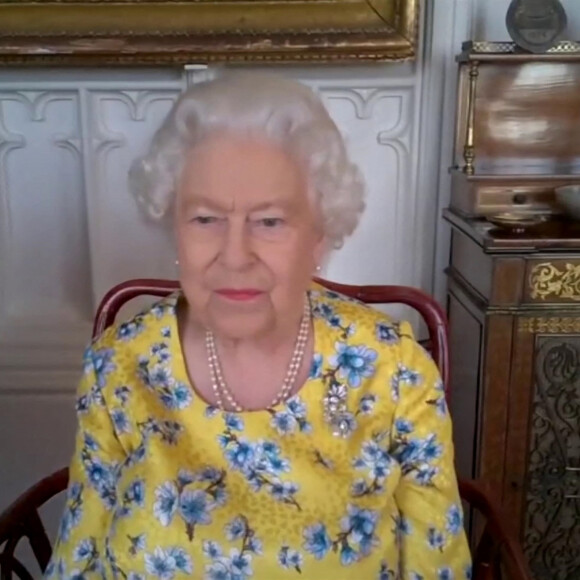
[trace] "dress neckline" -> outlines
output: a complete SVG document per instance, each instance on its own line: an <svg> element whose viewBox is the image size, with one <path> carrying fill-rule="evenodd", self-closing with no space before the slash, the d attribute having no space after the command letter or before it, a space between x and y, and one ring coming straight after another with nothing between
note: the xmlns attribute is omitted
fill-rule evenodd
<svg viewBox="0 0 580 580"><path fill-rule="evenodd" d="M226 410L222 412L242 417L255 416L276 413L284 410L291 400L300 400L306 403L315 399L321 401L323 394L320 378L312 375L312 370L316 355L320 356L323 351L323 334L328 329L322 328L324 321L319 317L312 314L313 343L312 356L310 362L308 376L297 392L287 399L274 406L260 409L246 410L239 412L232 410ZM173 353L172 374L187 384L194 396L194 403L203 405L205 414L217 409L215 405L209 403L197 389L188 372L180 337L177 319L177 306L179 299L183 298L182 291L178 291L170 296L172 308L170 327L171 352ZM311 311L314 312L320 289L313 285L307 292L311 307Z"/></svg>

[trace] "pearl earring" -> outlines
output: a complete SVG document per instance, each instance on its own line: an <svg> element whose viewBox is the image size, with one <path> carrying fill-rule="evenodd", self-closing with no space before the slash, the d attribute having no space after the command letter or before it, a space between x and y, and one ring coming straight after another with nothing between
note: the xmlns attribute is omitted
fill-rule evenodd
<svg viewBox="0 0 580 580"><path fill-rule="evenodd" d="M179 260L175 260L175 265L178 266L179 266Z"/></svg>
<svg viewBox="0 0 580 580"><path fill-rule="evenodd" d="M322 269L320 265L317 265L315 269L317 273L321 272L321 268Z"/></svg>

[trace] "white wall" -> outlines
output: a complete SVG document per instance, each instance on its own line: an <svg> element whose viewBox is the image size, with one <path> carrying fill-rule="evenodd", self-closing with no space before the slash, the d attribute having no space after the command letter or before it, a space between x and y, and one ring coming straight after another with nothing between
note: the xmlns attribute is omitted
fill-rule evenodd
<svg viewBox="0 0 580 580"><path fill-rule="evenodd" d="M110 286L133 276L173 277L174 257L170 240L162 230L142 220L126 190L126 170L132 158L140 152L183 86L206 74L199 70L0 70L0 510L33 481L68 462L75 423L73 404L82 348L89 335L91 318L98 301ZM346 67L285 68L280 70L318 89L347 139L350 150L363 169L369 184L368 210L358 232L332 260L326 273L330 278L353 283L395 283L419 286L443 296L445 281L441 273L447 259L448 231L438 217L448 198L451 137L453 128L456 68L453 58L467 37L506 39L503 19L509 0L429 0L422 53L416 64ZM574 32L580 32L580 2L565 0Z"/></svg>

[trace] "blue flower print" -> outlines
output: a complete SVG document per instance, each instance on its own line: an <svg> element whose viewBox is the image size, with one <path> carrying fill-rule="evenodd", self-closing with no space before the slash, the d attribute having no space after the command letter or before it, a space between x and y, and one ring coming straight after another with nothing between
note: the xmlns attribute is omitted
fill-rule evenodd
<svg viewBox="0 0 580 580"><path fill-rule="evenodd" d="M335 311L332 305L324 302L314 302L311 309L313 317L324 320L329 327L340 331L340 335L342 339L346 339L355 332L355 327L351 324L345 326L340 316ZM314 299L315 295L311 294Z"/></svg>
<svg viewBox="0 0 580 580"><path fill-rule="evenodd" d="M150 384L153 388L158 387L166 387L171 386L174 382L171 371L169 367L163 364L157 364L152 367L149 377Z"/></svg>
<svg viewBox="0 0 580 580"><path fill-rule="evenodd" d="M151 417L149 417L146 421L137 423L138 426L143 436L148 437L152 435L159 435L163 441L171 445L176 444L179 436L183 431L183 426L177 422L168 420L160 421Z"/></svg>
<svg viewBox="0 0 580 580"><path fill-rule="evenodd" d="M129 573L127 576L127 580L146 580L145 576L141 574L133 572L129 572Z"/></svg>
<svg viewBox="0 0 580 580"><path fill-rule="evenodd" d="M107 509L111 510L115 507L117 499L116 494L116 485L118 469L118 465L114 463L110 464L104 463L98 456L94 456L92 451L86 447L81 452L81 458L85 473L88 480L91 485L97 492Z"/></svg>
<svg viewBox="0 0 580 580"><path fill-rule="evenodd" d="M191 404L193 397L191 388L185 383L178 382L177 384L173 384L159 389L160 394L160 398L164 405L169 409L185 409Z"/></svg>
<svg viewBox="0 0 580 580"><path fill-rule="evenodd" d="M235 547L230 549L229 557L224 555L224 550L217 542L205 541L202 545L204 555L212 561L206 568L205 578L216 579L245 580L254 574L251 566L253 555L258 555L262 553L262 545L260 540L256 537L255 532L250 526L248 520L243 516L238 516L225 526L226 536L230 542L240 542L240 548Z"/></svg>
<svg viewBox="0 0 580 580"><path fill-rule="evenodd" d="M412 422L407 419L403 418L397 418L395 421L395 428L399 436L411 434L414 430L414 426Z"/></svg>
<svg viewBox="0 0 580 580"><path fill-rule="evenodd" d="M89 433L85 432L83 435L84 445L87 449L94 452L99 451L100 447L98 443L93 436L92 437Z"/></svg>
<svg viewBox="0 0 580 580"><path fill-rule="evenodd" d="M164 342L159 342L161 343L156 343L151 346L150 353L152 357L156 357L158 362L161 363L169 361L171 357L168 344Z"/></svg>
<svg viewBox="0 0 580 580"><path fill-rule="evenodd" d="M283 546L280 551L278 555L278 561L281 566L286 569L293 569L300 573L302 572L303 560L302 554L299 552L290 548L289 546Z"/></svg>
<svg viewBox="0 0 580 580"><path fill-rule="evenodd" d="M394 326L388 323L384 322L377 323L375 328L376 332L376 336L379 341L388 344L395 344L399 341L399 337L396 331Z"/></svg>
<svg viewBox="0 0 580 580"><path fill-rule="evenodd" d="M90 396L87 395L83 395L78 398L76 402L75 407L76 412L80 414L85 413L89 410L91 402Z"/></svg>
<svg viewBox="0 0 580 580"><path fill-rule="evenodd" d="M213 563L206 566L204 580L233 580L233 577L230 562L228 558L221 558L214 561Z"/></svg>
<svg viewBox="0 0 580 580"><path fill-rule="evenodd" d="M399 363L397 371L391 376L391 393L393 401L396 402L399 400L400 392L400 387L402 384L410 386L417 386L422 384L422 376L416 371L414 371Z"/></svg>
<svg viewBox="0 0 580 580"><path fill-rule="evenodd" d="M280 435L284 435L295 431L297 426L297 422L293 414L288 411L281 411L273 414L271 422L272 425L277 431Z"/></svg>
<svg viewBox="0 0 580 580"><path fill-rule="evenodd" d="M435 406L438 416L443 417L447 416L447 406L444 385L440 377L436 382L434 386L435 391L439 394L437 396L426 401L428 405L429 404Z"/></svg>
<svg viewBox="0 0 580 580"><path fill-rule="evenodd" d="M244 423L242 419L237 415L233 413L224 413L224 420L226 428L236 431L243 431L244 427Z"/></svg>
<svg viewBox="0 0 580 580"><path fill-rule="evenodd" d="M92 352L92 362L95 373L99 376L104 377L112 372L116 370L116 366L112 359L113 359L115 352L113 349L99 349Z"/></svg>
<svg viewBox="0 0 580 580"><path fill-rule="evenodd" d="M247 531L247 526L245 518L238 516L228 523L225 528L226 538L230 541L234 541L244 537Z"/></svg>
<svg viewBox="0 0 580 580"><path fill-rule="evenodd" d="M85 573L89 573L93 572L102 573L101 563L98 550L97 549L95 539L91 537L81 540L76 546L73 552L73 561L78 565L82 565L82 571L74 570L68 575L66 577L71 579L82 580L86 579Z"/></svg>
<svg viewBox="0 0 580 580"><path fill-rule="evenodd" d="M306 406L303 401L299 397L295 395L286 401L286 406L290 412L296 417L305 417L306 413Z"/></svg>
<svg viewBox="0 0 580 580"><path fill-rule="evenodd" d="M94 538L87 538L82 540L76 547L73 554L73 558L75 562L80 562L86 560L90 560L96 557L97 552Z"/></svg>
<svg viewBox="0 0 580 580"><path fill-rule="evenodd" d="M332 356L330 360L331 365L338 368L338 375L342 378L346 379L351 387L356 388L360 386L363 378L367 378L373 375L375 370L374 363L377 357L377 352L364 345L355 346L342 343L336 343L335 348L337 354Z"/></svg>
<svg viewBox="0 0 580 580"><path fill-rule="evenodd" d="M241 553L237 548L233 548L230 553L232 571L233 573L233 578L245 579L253 575L253 572L251 567L252 555L242 551Z"/></svg>
<svg viewBox="0 0 580 580"><path fill-rule="evenodd" d="M146 546L146 534L142 533L136 536L128 536L130 543L129 551L130 555L135 556L140 552L145 550Z"/></svg>
<svg viewBox="0 0 580 580"><path fill-rule="evenodd" d="M436 441L436 434L432 433L423 439L419 438L409 438L406 433L399 432L395 437L395 444L392 453L393 457L401 464L402 473L405 475L412 473L416 481L421 485L426 486L432 484L432 480L438 472L438 468L431 464L443 454L443 446Z"/></svg>
<svg viewBox="0 0 580 580"><path fill-rule="evenodd" d="M226 457L234 470L246 471L249 464L251 464L254 458L254 446L244 439L240 439L232 443L226 451Z"/></svg>
<svg viewBox="0 0 580 580"><path fill-rule="evenodd" d="M472 580L473 575L472 572L472 565L470 564L468 564L465 569L465 580Z"/></svg>
<svg viewBox="0 0 580 580"><path fill-rule="evenodd" d="M444 568L440 568L437 573L437 580L453 580L454 576L452 571L450 568L446 567Z"/></svg>
<svg viewBox="0 0 580 580"><path fill-rule="evenodd" d="M367 415L371 413L374 409L378 397L374 394L366 394L361 397L359 402L357 414Z"/></svg>
<svg viewBox="0 0 580 580"><path fill-rule="evenodd" d="M410 576L410 580L425 580L424 576L416 572L411 572Z"/></svg>
<svg viewBox="0 0 580 580"><path fill-rule="evenodd" d="M415 476L416 481L423 486L427 486L432 485L432 479L436 476L438 472L437 468L426 465L420 465L417 469Z"/></svg>
<svg viewBox="0 0 580 580"><path fill-rule="evenodd" d="M189 555L183 548L179 547L172 547L167 550L167 552L169 555L175 562L176 569L184 574L190 575L193 571L193 566L192 561Z"/></svg>
<svg viewBox="0 0 580 580"><path fill-rule="evenodd" d="M193 540L196 526L211 524L211 512L228 501L225 489L225 482L226 472L212 467L207 467L195 472L180 469L176 481L168 481L157 487L155 493L154 514L163 526L169 526L177 513L186 525L186 531L189 541Z"/></svg>
<svg viewBox="0 0 580 580"><path fill-rule="evenodd" d="M273 498L279 501L284 502L289 498L294 497L299 488L298 485L292 482L282 481L273 481L271 488L271 494Z"/></svg>
<svg viewBox="0 0 580 580"><path fill-rule="evenodd" d="M125 498L126 496L128 502L134 503L140 507L144 507L145 489L145 485L143 480L134 480L130 485L128 489L125 493Z"/></svg>
<svg viewBox="0 0 580 580"><path fill-rule="evenodd" d="M373 511L359 508L353 505L349 505L347 509L349 514L343 518L341 522L341 527L342 531L351 542L359 545L361 555L365 556L369 554L376 541L375 530L378 518L378 514Z"/></svg>
<svg viewBox="0 0 580 580"><path fill-rule="evenodd" d="M161 301L151 307L150 312L158 319L162 318L167 311L168 314L174 312L175 308L173 305L164 301Z"/></svg>
<svg viewBox="0 0 580 580"><path fill-rule="evenodd" d="M129 387L125 385L123 385L114 389L114 396L121 404L123 406L128 402L131 391Z"/></svg>
<svg viewBox="0 0 580 580"><path fill-rule="evenodd" d="M446 516L446 529L448 533L455 536L461 533L463 526L463 515L461 507L455 504L448 509Z"/></svg>
<svg viewBox="0 0 580 580"><path fill-rule="evenodd" d="M276 500L293 505L299 510L301 509L295 498L298 488L296 484L288 485L284 484L276 477L289 470L289 462L280 456L280 448L275 443L268 441L259 441L254 443L238 437L229 429L225 434L220 435L219 439L231 468L242 473L247 480L252 490L256 491L267 490Z"/></svg>
<svg viewBox="0 0 580 580"><path fill-rule="evenodd" d="M214 560L222 557L223 553L221 548L217 542L205 540L202 546L204 555L208 558Z"/></svg>
<svg viewBox="0 0 580 580"><path fill-rule="evenodd" d="M247 541L247 549L255 554L260 555L264 554L263 553L263 546L261 540L254 536L251 536Z"/></svg>
<svg viewBox="0 0 580 580"><path fill-rule="evenodd" d="M343 543L340 550L340 558L342 566L347 566L354 563L359 560L359 555L355 549L347 543Z"/></svg>
<svg viewBox="0 0 580 580"><path fill-rule="evenodd" d="M284 410L281 411L269 410L272 415L271 425L280 435L284 435L295 432L297 429L301 432L310 433L312 428L306 417L306 406L298 396L294 396L286 401Z"/></svg>
<svg viewBox="0 0 580 580"><path fill-rule="evenodd" d="M394 528L393 532L398 546L402 545L403 537L411 535L412 531L412 527L410 523L404 516L400 515L394 517Z"/></svg>
<svg viewBox="0 0 580 580"><path fill-rule="evenodd" d="M198 480L199 478L198 474L188 470L180 469L177 478L178 486L180 489L184 488L188 485Z"/></svg>
<svg viewBox="0 0 580 580"><path fill-rule="evenodd" d="M374 439L363 443L360 455L353 460L353 465L357 470L366 470L371 481L359 480L355 481L352 487L351 492L353 496L359 497L383 492L386 477L391 473L392 469L393 460L386 449L380 446L380 435Z"/></svg>
<svg viewBox="0 0 580 580"><path fill-rule="evenodd" d="M445 543L445 538L443 533L439 531L434 527L430 526L427 532L427 544L432 550L436 550L443 551Z"/></svg>
<svg viewBox="0 0 580 580"><path fill-rule="evenodd" d="M430 462L440 457L442 453L442 446L436 442L436 434L431 434L424 440L423 452L423 456L426 461Z"/></svg>
<svg viewBox="0 0 580 580"><path fill-rule="evenodd" d="M144 326L141 318L137 317L131 321L125 322L119 325L117 332L117 339L124 341L129 341L133 339L144 330Z"/></svg>
<svg viewBox="0 0 580 580"><path fill-rule="evenodd" d="M398 574L394 570L390 568L387 562L383 560L381 563L378 578L378 580L397 580Z"/></svg>
<svg viewBox="0 0 580 580"><path fill-rule="evenodd" d="M130 423L124 410L120 408L116 408L111 410L111 417L115 430L117 434L129 433L131 429Z"/></svg>
<svg viewBox="0 0 580 580"><path fill-rule="evenodd" d="M397 375L398 373L399 382L405 384L409 386L419 386L422 382L422 377L420 373L408 368L399 363Z"/></svg>
<svg viewBox="0 0 580 580"><path fill-rule="evenodd" d="M170 338L171 336L171 331L170 327L163 327L161 331L161 333L162 337L166 338Z"/></svg>
<svg viewBox="0 0 580 580"><path fill-rule="evenodd" d="M155 489L155 496L156 500L154 504L154 514L163 526L169 526L177 510L178 504L178 492L174 482L166 482Z"/></svg>
<svg viewBox="0 0 580 580"><path fill-rule="evenodd" d="M304 549L315 557L315 559L320 560L324 558L332 548L332 540L322 522L308 527L304 531Z"/></svg>
<svg viewBox="0 0 580 580"><path fill-rule="evenodd" d="M161 580L173 580L177 571L185 574L191 574L193 571L193 565L190 556L181 548L176 547L165 549L157 547L152 554L145 554L145 564L147 573L152 576Z"/></svg>
<svg viewBox="0 0 580 580"><path fill-rule="evenodd" d="M80 523L83 514L82 505L82 499L83 485L77 482L73 482L70 486L67 492L67 495L65 508L59 524L59 536L62 541L68 541L72 530Z"/></svg>
<svg viewBox="0 0 580 580"><path fill-rule="evenodd" d="M219 408L211 405L206 406L205 415L208 418L212 418L218 415L219 413Z"/></svg>
<svg viewBox="0 0 580 580"><path fill-rule="evenodd" d="M318 353L314 353L309 374L309 379L319 379L322 375L323 360L323 356Z"/></svg>

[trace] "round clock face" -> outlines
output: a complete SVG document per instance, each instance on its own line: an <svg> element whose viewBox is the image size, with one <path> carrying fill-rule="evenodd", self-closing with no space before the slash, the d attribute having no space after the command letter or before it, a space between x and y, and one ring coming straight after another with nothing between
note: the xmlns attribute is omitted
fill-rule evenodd
<svg viewBox="0 0 580 580"><path fill-rule="evenodd" d="M565 11L559 0L512 0L506 18L506 24L511 37L517 45L526 50L536 53L544 52L556 44L565 30L567 23L567 19Z"/></svg>

